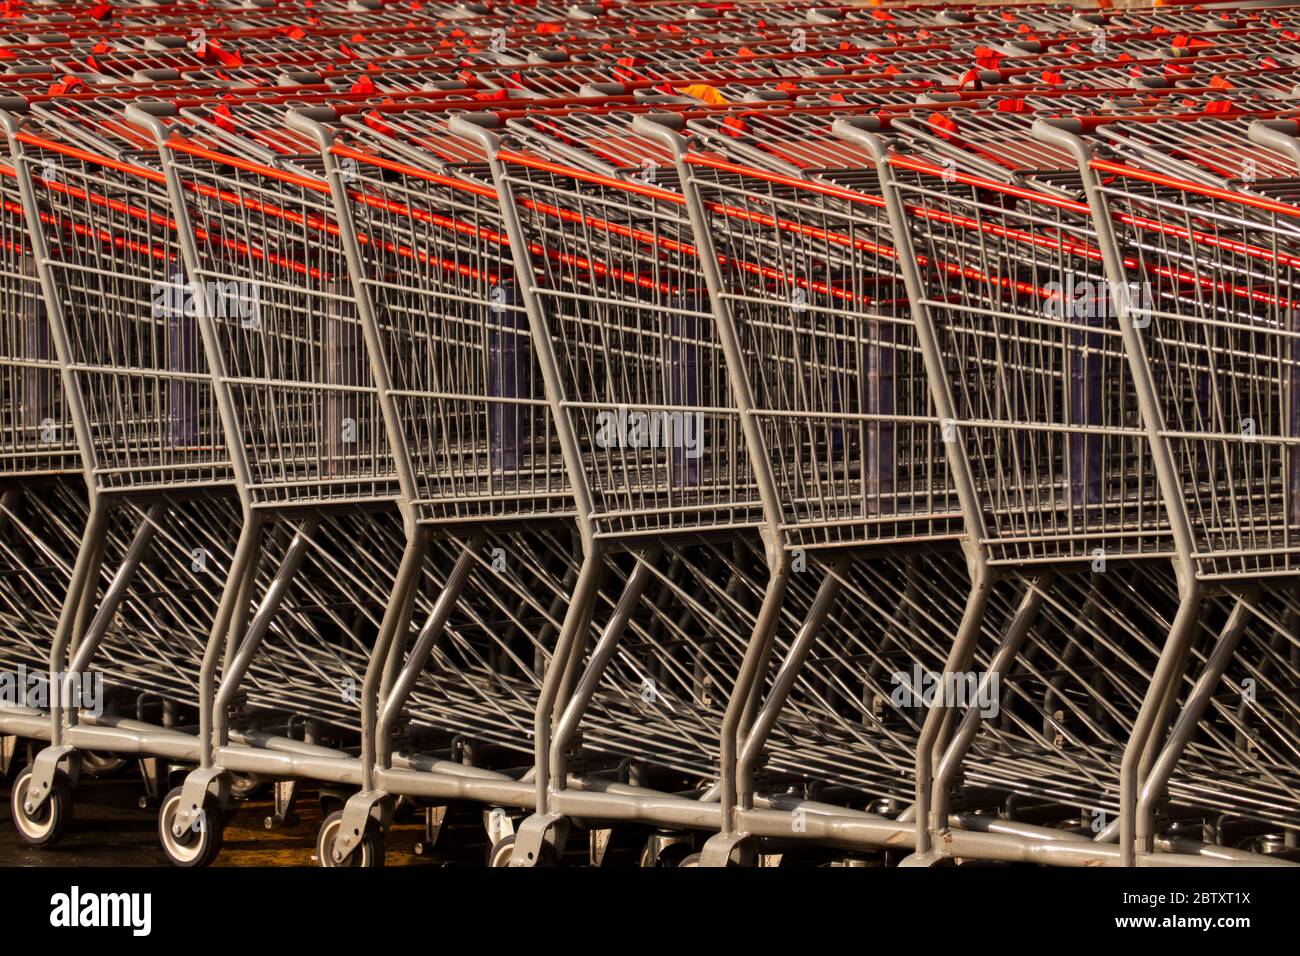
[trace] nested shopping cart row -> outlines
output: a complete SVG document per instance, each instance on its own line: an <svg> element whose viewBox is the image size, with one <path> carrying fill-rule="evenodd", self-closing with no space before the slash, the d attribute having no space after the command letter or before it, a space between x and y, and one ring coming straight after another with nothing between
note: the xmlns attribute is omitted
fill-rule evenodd
<svg viewBox="0 0 1300 956"><path fill-rule="evenodd" d="M132 219L147 219L151 221L156 221L158 217L150 212L138 202L128 203L109 203L107 207ZM87 200L90 205L95 206L99 205L99 201L102 197L95 196L89 189L83 190L79 189L68 191L56 185L53 191L62 195L71 195ZM157 176L141 170L129 170L124 168L119 171L133 177L138 177L139 181L145 184L144 188L151 189L159 185ZM187 404L178 399L177 394L173 393L168 396L174 408L166 415L169 425L176 416L174 412L177 405L183 406ZM287 269L292 273L304 274L306 269L291 265L282 257L278 257L274 261L285 264ZM322 413L323 419L333 422L339 421L336 416L332 417L329 410L330 400L326 400L325 409ZM110 240L110 235L103 230L99 230L97 234L100 238L112 241L113 248L120 248L115 241ZM279 437L282 433L277 432L275 436L266 443L280 445ZM174 448L179 442L175 437L169 437L167 444ZM161 424L164 420L164 416L160 415L153 416L156 424ZM170 279L157 280L169 285L181 285ZM137 299L134 308L143 309L144 303ZM294 367L295 363L293 358L284 363L290 367ZM261 261L266 261L264 252L255 256ZM201 150L193 154L201 158L205 155ZM318 452L315 456L318 465L322 454ZM179 444L186 445L188 440L182 437ZM173 365L172 371L174 372L174 359L169 359L169 365ZM256 388L256 382L249 383L251 388ZM324 457L332 459L334 456L327 453ZM44 143L38 144L43 148L50 144ZM93 162L92 167L101 165ZM52 184L47 181L44 185L48 186ZM302 481L300 485L306 485L306 481ZM236 458L237 452L230 457ZM111 164L104 168L113 168ZM245 314L244 319L251 318ZM311 360L304 360L309 364ZM258 419L258 421L265 421L265 419ZM328 349L335 346L327 346ZM298 539L294 539L296 545ZM219 451L216 456L220 457ZM326 442L327 447L330 442ZM310 490L305 493L310 494Z"/></svg>
<svg viewBox="0 0 1300 956"><path fill-rule="evenodd" d="M247 206L248 202L239 202L240 206ZM560 256L560 260L561 258L563 262L568 260L563 257L565 256ZM328 418L328 416L325 417Z"/></svg>
<svg viewBox="0 0 1300 956"><path fill-rule="evenodd" d="M1131 511L1124 490L1106 490L1116 476L1134 489L1157 488L1169 510L1190 510L1182 487L1170 494L1165 449L1156 441L1148 455L1135 441L1140 429L1153 432L1136 396L1121 401L1106 397L1109 389L1151 388L1151 378L1170 389L1163 398L1181 407L1188 397L1165 371L1149 372L1150 360L1114 348L1107 360L1106 337L1118 343L1122 331L1105 321L1151 292L1148 285L1116 271L1098 276L1095 264L1110 255L1104 219L1069 193L1074 172L1046 147L1020 144L1011 118L953 115L901 120L895 125L907 138L908 152L887 155L887 171L897 177L895 219L900 237L912 243L916 270L913 314L933 327L941 357L958 362L932 378L951 384L952 422L957 434L964 434L975 487L1002 498L1017 487L1005 475L1035 477L1037 513L1049 518L1054 507L1074 512L1083 543L1095 535L1093 573L1110 561L1168 549L1160 539L1173 538L1181 601L1156 671L1155 689L1143 689L1134 736L1125 748L1121 799L1134 797L1129 774L1156 764L1156 780L1142 791L1148 813L1188 739L1231 652L1221 652L1188 699L1172 738L1158 756L1144 738L1156 721L1169 721L1177 692L1175 672L1182 667L1196 627L1215 621L1214 611L1195 616L1207 590L1226 578L1186 534L1188 523L1161 514L1150 498ZM1283 759L1264 760L1236 734L1237 751L1227 761L1248 764L1235 791L1257 805L1264 789L1255 775L1269 777L1278 811L1285 818L1290 788ZM1277 526L1258 505L1244 520L1223 558L1274 550L1255 536L1259 524ZM1230 584L1222 583L1235 606L1224 623L1219 648L1232 646L1250 623L1250 606ZM1154 217L1125 216L1121 221L1140 226L1127 254L1109 260L1147 265L1146 228L1165 234ZM1192 286L1194 293L1224 288L1218 269L1208 278L1164 264L1161 275ZM1018 438L1027 418L1061 443L1056 451L1033 450L1030 437ZM1032 170L1044 191L1039 197L998 175L999 169ZM882 140L842 124L843 135L884 158ZM1247 388L1222 386L1210 403L1250 401ZM981 534L990 535L989 519L1003 523L1002 508L983 505ZM1214 247L1240 248L1208 231L1195 235ZM1200 467L1217 470L1215 451L1203 445ZM1129 421L1107 421L1105 413L1132 408ZM1039 546L1062 546L1060 530L1054 530ZM1237 450L1223 443L1217 449L1225 466ZM1259 567L1247 565L1239 574L1257 584ZM1041 486L1044 465L1064 473ZM931 829L943 830L943 817L936 814ZM995 524L996 545L1006 534ZM1275 480L1256 473L1266 488Z"/></svg>
<svg viewBox="0 0 1300 956"><path fill-rule="evenodd" d="M757 839L916 846L947 829L956 810L956 855L1060 860L1123 860L1133 843L1067 837L1017 818L1014 800L1063 803L1093 817L1134 802L1123 752L1146 746L1154 724L1177 716L1189 740L1152 752L1141 778L1157 780L1180 756L1193 771L1170 782L1171 796L1191 804L1287 825L1286 771L1277 769L1287 734L1285 640L1281 589L1240 596L1209 565L1244 555L1188 550L1164 446L1187 437L1156 426L1135 396L1155 393L1148 362L1095 313L1074 324L1077 291L1122 287L1106 257L1120 242L1078 197L1062 199L1080 172L1035 159L1033 185L998 175L999 160L961 136L986 121L1004 142L1028 117L942 108L940 103L887 119L926 158L885 163L846 103L838 118L822 110L599 115L587 104L551 116L497 114L494 131L435 104L300 113L290 121L279 106L139 109L110 119L114 144L94 147L102 114L41 108L12 141L13 282L29 302L26 330L47 320L52 342L23 329L13 337L15 387L31 396L29 474L76 470L91 480L86 539L51 630L87 661L98 646L96 622L137 595L117 577L93 599L110 532L107 502L138 516L121 539L121 568L148 568L162 517L228 514L222 566L192 626L199 734L54 729L28 785L76 760L64 741L129 746L195 759L201 767L164 805L163 843L180 863L211 856L231 772L298 775L362 787L322 832L322 859L375 860L393 795L466 798L536 811L493 857L533 863L561 850L572 817L721 832L705 862L752 857ZM1137 253L1110 256L1132 269L1152 267L1181 311L1186 288L1280 305L1258 289L1267 242L1242 247L1223 226L1185 228L1150 211L1120 218ZM1216 432L1189 485L1222 525L1214 479L1260 466L1259 491L1245 482L1230 533L1286 570L1270 497L1286 498L1281 457L1231 465L1238 450ZM272 707L320 712L334 693L360 731L361 759L282 738L270 747L229 725L244 684ZM910 667L1000 675L1012 701L995 717L887 702ZM533 776L450 766L397 748L403 706L433 726L502 746ZM1238 643L1269 647L1262 713L1230 714L1186 660L1205 656L1204 676L1232 668ZM1244 283L1185 248L1146 257L1148 237L1247 255ZM300 700L260 674L315 668L321 698ZM298 593L315 628L281 637L276 628ZM1169 406L1185 413L1187 388L1170 389ZM1253 726L1272 720L1273 754ZM862 607L878 608L879 628L864 629ZM1279 420L1260 412L1265 447Z"/></svg>
<svg viewBox="0 0 1300 956"><path fill-rule="evenodd" d="M1092 498L1095 505L1100 494L1096 490L1098 481L1089 477L1087 472L1102 470L1095 460L1099 457L1096 452L1097 443L1094 441L1076 442L1073 454L1078 460L1071 470L1077 471L1075 475L1071 475L1067 485L1071 489L1072 505L1078 508L1078 499ZM556 169L543 162L526 158L516 159L515 154L509 154L509 161L519 163L526 168L538 169L554 174ZM574 263L585 269L584 262L591 262L591 258L582 254L561 254L551 257L561 263ZM552 209L557 208L546 202L534 199L523 202L526 207L548 213ZM585 225L590 225L594 222L609 222L609 218L584 212L578 219ZM626 270L611 268L607 265L602 269L595 270L598 275L612 275L624 277ZM631 284L638 290L645 289L658 291L653 284L639 280ZM600 181L598 173L596 178L589 180L600 185L609 185ZM1095 402L1085 397L1082 404L1091 405ZM670 242L670 248L679 248L681 244ZM1093 376L1080 376L1076 372L1073 377L1095 378ZM1059 719L1059 714L1051 714L1052 719ZM1060 682L1054 681L1054 691ZM542 255L546 255L547 251L544 246ZM608 243L608 239L602 237L602 241ZM1076 415L1087 414L1075 411ZM1167 583L1164 590L1170 590ZM1126 463L1125 469L1132 467Z"/></svg>
<svg viewBox="0 0 1300 956"><path fill-rule="evenodd" d="M1113 315L1111 286L1121 302L1139 285L1119 276L1098 276L1096 262L1102 258L1087 204L1067 199L1071 171L1051 162L1051 149L1019 144L1015 118L954 113L895 121L895 132L907 136L908 151L888 156L888 171L899 170L892 229L917 266L910 294L918 328L936 337L937 353L946 362L930 378L949 386L934 396L960 443L978 508L970 523L977 528L990 566L1058 562L1093 545L1093 574L1112 560L1167 552L1177 524L1161 514L1152 468L1163 449L1143 449L1136 400L1107 397L1110 389L1125 391L1147 368L1105 341L1119 339L1118 329L1092 332ZM1161 701L1139 683L1138 733L1150 733L1152 699L1168 718L1176 690L1164 667L1187 650L1203 590L1182 577L1174 637L1163 649L1156 679L1166 680ZM1233 791L1259 807L1263 789L1254 775L1268 776L1279 816L1286 817L1290 787L1283 757L1258 760L1258 735L1237 733L1235 760L1250 765ZM1208 689L1226 665L1229 651L1222 651L1188 700L1172 740L1157 759L1159 783L1148 784L1143 796L1149 810L1208 701ZM719 175L717 160L700 156L693 164L705 170L702 206L748 221L732 200L745 191ZM869 210L889 201L861 189L861 167L843 172L851 191L821 184L809 190ZM821 218L812 226L792 215L787 231L832 238L849 249L863 245L845 225L831 233ZM781 223L775 186L797 187L795 179L762 175L762 224ZM1225 623L1220 648L1233 646L1249 623L1249 602L1238 601ZM1048 189L1040 198L998 175L999 167L1032 171ZM883 158L883 140L843 122L842 136ZM1162 274L1205 288L1223 289L1220 279L1209 280L1165 266ZM1223 578L1194 551L1174 548L1177 559L1201 560L1200 580ZM1034 501L1033 520L1041 526L1017 532L1026 497ZM1277 524L1256 511L1244 520L1249 528ZM1113 665L1106 668L1106 695L1121 676ZM1104 417L1123 408L1135 413L1126 423ZM779 136L756 137L780 153ZM943 831L946 816L937 812L930 828ZM1135 240L1132 261L1140 262L1144 245ZM1130 216L1123 221L1147 226L1155 220ZM1067 714L1051 714L1060 734ZM1258 566L1242 570L1254 583ZM960 173L957 160L980 176ZM914 155L926 149L933 155L928 161Z"/></svg>

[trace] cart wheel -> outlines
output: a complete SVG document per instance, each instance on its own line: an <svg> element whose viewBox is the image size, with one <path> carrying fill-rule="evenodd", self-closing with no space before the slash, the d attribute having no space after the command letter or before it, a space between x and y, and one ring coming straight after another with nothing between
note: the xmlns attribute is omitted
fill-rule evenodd
<svg viewBox="0 0 1300 956"><path fill-rule="evenodd" d="M128 763L128 759L117 754L99 751L80 751L82 771L95 778L101 778L111 776L121 771Z"/></svg>
<svg viewBox="0 0 1300 956"><path fill-rule="evenodd" d="M16 738L13 745L14 751L7 767L0 770L0 783L9 784L16 779L24 765L23 760L19 758L26 754L27 743L21 738Z"/></svg>
<svg viewBox="0 0 1300 956"><path fill-rule="evenodd" d="M487 865L491 868L501 868L508 867L512 857L516 837L512 834L502 838L490 847L488 853Z"/></svg>
<svg viewBox="0 0 1300 956"><path fill-rule="evenodd" d="M260 776L253 774L230 773L230 797L234 800L244 802L253 799L258 796L265 784L265 780Z"/></svg>
<svg viewBox="0 0 1300 956"><path fill-rule="evenodd" d="M320 866L327 868L346 867L375 868L384 866L385 849L383 836L378 827L372 820L368 825L360 843L343 863L336 863L333 858L333 850L343 820L343 810L332 813L325 819L318 834L317 845L317 859Z"/></svg>
<svg viewBox="0 0 1300 956"><path fill-rule="evenodd" d="M677 864L679 868L698 868L700 864L702 853L696 852L685 857Z"/></svg>
<svg viewBox="0 0 1300 956"><path fill-rule="evenodd" d="M222 846L224 830L223 814L219 802L211 794L205 797L201 812L194 824L178 836L171 829L180 809L182 798L182 788L178 787L168 793L161 806L159 816L159 836L164 853L172 864L185 868L203 867L209 865L217 856Z"/></svg>
<svg viewBox="0 0 1300 956"><path fill-rule="evenodd" d="M395 822L407 822L413 818L418 808L417 804L409 797L405 795L398 795L393 804L392 819Z"/></svg>
<svg viewBox="0 0 1300 956"><path fill-rule="evenodd" d="M492 868L502 868L510 866L514 851L516 838L513 834L504 837L491 847L488 854L488 866ZM539 868L555 867L560 864L553 846L544 843L542 847L541 856L535 865Z"/></svg>
<svg viewBox="0 0 1300 956"><path fill-rule="evenodd" d="M638 863L639 868L673 868L680 867L691 851L690 843L674 843L662 848L652 864L651 860L652 852L651 837L640 852Z"/></svg>
<svg viewBox="0 0 1300 956"><path fill-rule="evenodd" d="M72 818L72 786L68 777L62 771L56 772L48 798L34 814L29 814L24 806L32 780L33 768L27 767L20 772L15 780L11 793L11 812L16 830L23 841L32 846L50 846L55 844L65 835Z"/></svg>

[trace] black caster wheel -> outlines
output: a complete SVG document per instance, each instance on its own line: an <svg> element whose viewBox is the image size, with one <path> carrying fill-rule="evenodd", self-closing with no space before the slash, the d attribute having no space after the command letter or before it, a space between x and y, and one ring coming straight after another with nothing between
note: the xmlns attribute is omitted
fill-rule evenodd
<svg viewBox="0 0 1300 956"><path fill-rule="evenodd" d="M317 845L317 859L320 866L328 868L343 867L353 867L368 868L384 866L385 849L383 836L374 820L369 822L359 844L343 862L334 861L333 851L343 819L343 811L339 810L333 813L325 819L318 834Z"/></svg>
<svg viewBox="0 0 1300 956"><path fill-rule="evenodd" d="M652 856L652 847L648 840L640 853L638 863L638 868L675 868L681 866L682 862L692 851L691 845L687 843L680 843L670 844L662 849L657 856Z"/></svg>
<svg viewBox="0 0 1300 956"><path fill-rule="evenodd" d="M115 775L123 770L128 765L128 759L117 754L95 751L81 751L81 771L93 778L103 778Z"/></svg>
<svg viewBox="0 0 1300 956"><path fill-rule="evenodd" d="M395 822L405 823L412 819L419 808L415 804L410 798L404 795L400 795L394 800L392 820Z"/></svg>
<svg viewBox="0 0 1300 956"><path fill-rule="evenodd" d="M238 802L244 802L255 798L260 795L265 785L265 780L258 775L252 774L230 773L230 798Z"/></svg>
<svg viewBox="0 0 1300 956"><path fill-rule="evenodd" d="M11 784L21 771L25 764L24 758L28 756L28 744L24 739L11 735L0 735L0 783Z"/></svg>
<svg viewBox="0 0 1300 956"><path fill-rule="evenodd" d="M489 868L499 868L508 867L513 854L515 839L515 835L506 835L489 848L487 858L487 864Z"/></svg>
<svg viewBox="0 0 1300 956"><path fill-rule="evenodd" d="M28 812L25 805L32 782L33 771L30 766L22 770L15 779L11 792L11 814L16 830L23 841L32 846L53 846L66 834L72 818L72 783L61 770L55 774L49 795L41 807L33 813Z"/></svg>
<svg viewBox="0 0 1300 956"><path fill-rule="evenodd" d="M487 864L490 868L509 867L513 857L516 838L515 835L507 835L500 840L489 849ZM553 847L548 844L543 844L540 858L535 865L540 868L559 866L559 861Z"/></svg>
<svg viewBox="0 0 1300 956"><path fill-rule="evenodd" d="M199 814L192 825L178 835L173 831L174 822L181 808L182 788L178 787L169 792L162 802L159 814L159 835L163 851L172 864L184 868L206 867L217 857L223 841L224 827L223 811L216 798L210 795L206 796Z"/></svg>

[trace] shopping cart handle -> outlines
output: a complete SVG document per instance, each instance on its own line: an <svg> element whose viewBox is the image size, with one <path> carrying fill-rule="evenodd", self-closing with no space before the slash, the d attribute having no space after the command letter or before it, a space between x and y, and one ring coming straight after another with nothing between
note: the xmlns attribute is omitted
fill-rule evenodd
<svg viewBox="0 0 1300 956"><path fill-rule="evenodd" d="M20 117L4 109L0 109L0 132L6 137L14 137L21 131L23 123Z"/></svg>
<svg viewBox="0 0 1300 956"><path fill-rule="evenodd" d="M945 79L938 73L933 71L907 71L893 74L890 78L891 85L902 85L926 82L942 85Z"/></svg>
<svg viewBox="0 0 1300 956"><path fill-rule="evenodd" d="M808 10L806 14L806 22L813 24L830 24L839 22L844 19L844 11L837 8L814 8Z"/></svg>
<svg viewBox="0 0 1300 956"><path fill-rule="evenodd" d="M676 113L664 112L639 114L632 119L631 128L633 132L642 135L667 149L675 158L686 153L687 143L681 131L684 127L684 117Z"/></svg>
<svg viewBox="0 0 1300 956"><path fill-rule="evenodd" d="M668 94L644 94L639 90L634 96L635 102L639 104L660 105L698 105L698 100L693 98Z"/></svg>
<svg viewBox="0 0 1300 956"><path fill-rule="evenodd" d="M854 116L852 117L841 117L834 120L832 127L837 136L843 133L877 133L883 130L885 125L879 116Z"/></svg>
<svg viewBox="0 0 1300 956"><path fill-rule="evenodd" d="M883 125L877 117L842 117L834 120L832 127L832 134L842 141L849 143L864 149L872 162L878 166L883 162L889 151L890 144L881 134Z"/></svg>
<svg viewBox="0 0 1300 956"><path fill-rule="evenodd" d="M474 129L495 130L500 124L500 118L496 113L488 111L481 111L477 112L466 112L457 114L452 121L458 126L465 125Z"/></svg>
<svg viewBox="0 0 1300 956"><path fill-rule="evenodd" d="M338 116L333 109L323 106L300 106L288 108L285 115L285 124L288 129L300 133L316 142L322 152L329 150L334 141L334 131L323 124L337 120Z"/></svg>
<svg viewBox="0 0 1300 956"><path fill-rule="evenodd" d="M1013 57L1023 56L1027 54L1038 54L1042 52L1042 44L1036 41L1024 40L1008 40L992 44L993 48Z"/></svg>
<svg viewBox="0 0 1300 956"><path fill-rule="evenodd" d="M623 84L614 82L589 82L583 84L578 91L579 97L622 96L627 94L626 88Z"/></svg>
<svg viewBox="0 0 1300 956"><path fill-rule="evenodd" d="M283 86L306 85L320 84L325 81L323 76L318 71L302 71L295 70L282 72L278 78Z"/></svg>
<svg viewBox="0 0 1300 956"><path fill-rule="evenodd" d="M178 111L172 103L161 101L134 103L127 106L124 113L127 122L152 132L161 142L167 135L169 125L165 122L166 118L176 116Z"/></svg>
<svg viewBox="0 0 1300 956"><path fill-rule="evenodd" d="M481 112L479 113L462 113L452 116L447 123L447 128L450 133L480 144L489 158L494 158L500 146L500 137L492 130L500 124L496 114Z"/></svg>
<svg viewBox="0 0 1300 956"><path fill-rule="evenodd" d="M178 114L178 110L173 102L161 100L148 100L135 103L127 107L127 114L135 113L150 117L159 118L171 117Z"/></svg>
<svg viewBox="0 0 1300 956"><path fill-rule="evenodd" d="M26 114L29 109L29 103L25 97L14 95L8 95L6 96L0 96L0 111L12 114Z"/></svg>
<svg viewBox="0 0 1300 956"><path fill-rule="evenodd" d="M135 71L132 75L132 79L137 82L174 81L181 79L181 73L175 69L144 69Z"/></svg>
<svg viewBox="0 0 1300 956"><path fill-rule="evenodd" d="M338 121L338 113L332 107L325 105L315 105L311 106L298 106L291 109L288 113L288 121L292 129L295 118L311 121L317 123L329 123Z"/></svg>
<svg viewBox="0 0 1300 956"><path fill-rule="evenodd" d="M1031 127L1031 135L1039 141L1058 146L1066 150L1081 166L1085 166L1092 160L1092 150L1087 141L1082 138L1084 133L1096 126L1087 124L1098 118L1089 118L1088 123L1079 117L1066 118L1035 119Z"/></svg>
<svg viewBox="0 0 1300 956"><path fill-rule="evenodd" d="M1255 120L1248 126L1248 136L1251 141L1264 147L1273 149L1289 157L1300 172L1300 139L1296 139L1300 132L1300 123L1292 119Z"/></svg>
<svg viewBox="0 0 1300 956"><path fill-rule="evenodd" d="M661 128L679 132L684 128L686 120L685 115L674 112L654 112L639 114L633 118L633 128L648 132L652 132Z"/></svg>
<svg viewBox="0 0 1300 956"><path fill-rule="evenodd" d="M190 41L187 37L176 35L160 35L146 38L143 45L145 50L162 51L173 51L185 49Z"/></svg>
<svg viewBox="0 0 1300 956"><path fill-rule="evenodd" d="M1274 132L1289 136L1295 136L1300 135L1300 123L1293 119L1272 119L1268 120L1257 120L1252 123L1249 130L1249 135L1252 141L1263 144L1256 136Z"/></svg>
<svg viewBox="0 0 1300 956"><path fill-rule="evenodd" d="M958 93L943 91L926 91L919 94L916 99L916 104L949 104L962 102L965 99Z"/></svg>
<svg viewBox="0 0 1300 956"><path fill-rule="evenodd" d="M1087 117L1064 117L1040 118L1035 120L1033 125L1034 135L1038 136L1037 130L1041 128L1045 131L1043 135L1047 137L1053 142L1062 142L1061 133L1075 136L1079 136L1093 131L1105 124L1114 122L1120 117L1094 116Z"/></svg>

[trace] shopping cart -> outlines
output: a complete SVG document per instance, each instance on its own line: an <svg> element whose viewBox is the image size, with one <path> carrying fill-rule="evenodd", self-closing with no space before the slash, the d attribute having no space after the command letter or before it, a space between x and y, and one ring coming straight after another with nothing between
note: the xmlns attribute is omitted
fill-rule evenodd
<svg viewBox="0 0 1300 956"><path fill-rule="evenodd" d="M481 145L446 132L447 115L411 113L349 122L350 146L339 145L305 117L295 121L319 135L328 166L335 168L336 199L351 219L363 311L373 310L382 355L397 415L412 470L413 502L423 525L444 535L469 522L552 524L571 535L578 508L565 464L561 429L554 428L537 361L494 187L489 185ZM717 549L702 545L655 570L652 552L623 567L588 557L570 571L568 605L555 650L543 644L517 693L534 709L551 710L549 685L565 675L564 642L585 641L595 607L610 607L615 621L596 637L598 654L608 661L625 631L650 638L667 624L678 641L689 631L680 619L669 624L660 605L647 623L643 595L656 576L670 587L687 562L706 556L715 575L722 559ZM657 685L643 652L615 664L643 674L597 700L595 727L583 744L594 753L628 754L629 734L641 736L645 752L663 748L663 765L706 774L708 765L670 741L701 722L689 713L660 728L632 722L622 701ZM601 784L601 794L625 805L617 816L626 818L652 792ZM711 675L698 669L685 677L694 694L706 694ZM657 661L673 682L682 665L667 654ZM514 835L505 835L492 854L500 862L509 857ZM406 664L418 672L428 652L424 639ZM486 675L485 692L501 696L503 677ZM586 680L576 692L586 705L596 694L596 684ZM463 705L451 700L442 719L456 721ZM602 591L597 580L601 573L624 582ZM465 680L481 681L474 668L465 670ZM725 626L723 613L714 612L714 627ZM550 759L549 748L538 746L538 759ZM523 732L519 735L528 751L535 749Z"/></svg>
<svg viewBox="0 0 1300 956"><path fill-rule="evenodd" d="M200 677L200 766L162 807L159 826L164 849L175 862L206 862L221 845L215 815L226 800L228 775L217 759L228 750L228 707L290 582L295 577L330 511L381 510L395 500L394 475L340 249L325 227L329 211L298 173L265 176L233 151L220 121L171 127L161 118L136 109L129 116L152 133L167 179L167 193L185 274L201 289L235 290L234 303L199 301L197 320L211 367L216 409L220 411L245 519L218 615L219 630L247 601L242 582L253 572L262 536L280 520L292 527L294 539L217 686L220 637L214 632ZM317 199L310 215L292 219L282 213L282 191L302 203ZM376 643L383 649L392 634L382 631Z"/></svg>
<svg viewBox="0 0 1300 956"><path fill-rule="evenodd" d="M65 520L75 526L86 505L77 488L80 462L64 405L58 365L50 343L49 328L13 170L6 164L0 174L3 216L0 220L1 283L6 309L0 371L4 397L3 486L0 509L7 566L2 580L6 639L0 655L12 693L4 701L6 716L22 712L30 698L27 682L19 679L25 668L45 669L49 663L49 650L75 554L77 533L63 534ZM7 736L3 755L5 779L13 770L17 735Z"/></svg>
<svg viewBox="0 0 1300 956"><path fill-rule="evenodd" d="M893 264L874 259L848 269L837 261L835 249L812 244L831 227L800 224L785 235L790 208L809 199L786 190L788 175L751 172L761 194L746 193L743 185L700 182L740 168L723 153L704 174L686 159L685 142L666 128L645 126L673 159L693 221L701 271L708 277L716 321L735 357L754 444L772 478L779 548L804 560L806 550L820 556L812 560L823 581L819 598L831 607L838 599L850 549L888 542L901 546L958 538L962 519L918 366L916 350L900 338L895 306L904 301ZM780 675L764 701L756 735L742 721L723 729L723 825L721 835L705 847L704 863L719 863L743 854L748 834L736 819L753 809L754 763L801 667L820 637L814 617L790 646ZM734 770L728 759L728 739L739 733L745 744L745 760ZM838 309L869 300L874 314L847 321ZM864 223L854 239L873 246L871 223ZM771 120L772 129L798 123L798 114ZM743 120L721 129L749 132ZM726 136L718 145L730 153Z"/></svg>
<svg viewBox="0 0 1300 956"><path fill-rule="evenodd" d="M77 151L26 132L11 114L4 114L6 133L53 346L64 387L62 396L82 460L89 505L80 546L50 650L50 683L71 686L89 667L168 511L160 493L203 495L229 482L229 461L221 453L211 404L205 402L197 342L186 330L182 313L155 310L160 290L172 287L166 243L151 228L167 214L139 188L127 164L84 163ZM21 832L37 834L41 843L58 838L70 816L71 784L78 772L76 710L55 693L50 702L50 746L39 754L14 792L13 809ZM152 499L133 522L129 544L99 604L95 600L111 520L120 503ZM98 268L98 257L86 249L109 242L118 267L111 274ZM126 750L149 747L137 738Z"/></svg>
<svg viewBox="0 0 1300 956"><path fill-rule="evenodd" d="M679 195L652 183L597 170L610 164L597 161L587 169L552 162L534 142L545 139L544 125L531 142L523 129L525 149L501 149L490 133L480 129L505 217L516 274L533 277L522 288L542 363L554 366L546 384L558 428L572 446L570 476L588 503L587 565L595 575L613 544L651 536L661 541L704 532L746 535L771 527L776 498L771 476L758 473L747 448L751 426L733 396L724 347L715 339L688 219ZM538 707L538 814L524 823L513 851L512 865L529 865L563 847L567 824L564 734L551 737L552 711L574 715L562 731L572 732L584 702L564 685L566 670L579 667L576 627L561 635ZM725 766L756 675L768 651L789 574L788 557L767 532L763 546L771 574L740 661L723 671L741 675L729 693L721 728ZM577 682L586 687L599 680L605 659L596 652L587 661ZM607 631L600 648L613 647L619 635ZM654 167L653 153L644 153L643 175Z"/></svg>
<svg viewBox="0 0 1300 956"><path fill-rule="evenodd" d="M1288 202L1295 169L1267 169L1259 182L1239 166L1258 152L1239 153L1236 189L1206 183L1227 176L1225 123L1216 123L1204 150L1193 148L1185 162L1204 170L1196 177L1170 176L1159 164L1141 162L1151 137L1141 130L1115 138L1129 143L1124 161L1110 160L1079 137L1082 126L1036 126L1037 136L1070 150L1087 196L1109 280L1138 283L1145 296L1124 303L1118 318L1127 338L1134 377L1148 392L1142 408L1171 512L1182 526L1180 548L1188 615L1197 614L1207 597L1225 592L1262 624L1270 646L1283 639L1292 620L1288 579L1293 573L1292 355L1290 254L1298 212ZM1218 774L1226 790L1236 772L1249 777L1251 794L1239 794L1251 813L1272 815L1289 828L1295 825L1295 789L1286 766L1295 724L1289 689L1295 673L1283 654L1234 654L1240 634L1227 633L1205 662L1178 719L1165 737L1192 646L1191 634L1174 632L1164 649L1141 709L1147 732L1126 753L1122 847L1128 857L1152 853L1157 803L1211 703L1228 723L1229 739ZM1266 125L1255 136L1295 155ZM1257 677L1268 687L1263 699L1244 691ZM1234 709L1226 698L1231 687L1240 701ZM1238 123L1237 146L1250 142ZM1272 599L1267 611L1258 593ZM1187 124L1192 137L1200 124Z"/></svg>
<svg viewBox="0 0 1300 956"><path fill-rule="evenodd" d="M9 614L21 614L24 608L30 608L31 622L9 629L26 647L26 651L6 646L6 663L41 666L48 662L47 642L39 639L53 634L51 614L61 604L60 581L30 572L39 566L57 572L58 538L45 541L41 528L56 530L58 525L42 521L38 517L54 501L76 499L75 486L81 464L66 411L57 359L54 354L39 281L13 170L6 165L0 172L0 253L3 257L0 286L6 309L0 372L4 401L3 456L0 477L3 481L4 527L15 536L7 544L14 559L4 583L11 589L6 595ZM35 496L26 518L23 499ZM42 546L51 548L49 558L38 557Z"/></svg>

